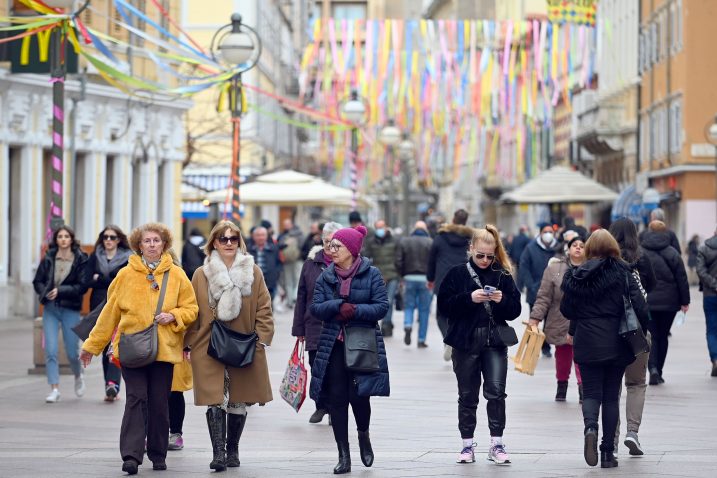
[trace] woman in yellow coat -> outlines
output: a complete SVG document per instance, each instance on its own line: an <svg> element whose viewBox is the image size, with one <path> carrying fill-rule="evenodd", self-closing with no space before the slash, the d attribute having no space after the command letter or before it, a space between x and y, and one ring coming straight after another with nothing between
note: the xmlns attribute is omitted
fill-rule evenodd
<svg viewBox="0 0 717 478"><path fill-rule="evenodd" d="M132 334L148 328L155 319L158 324L158 353L155 361L146 366L134 368L122 367L122 374L126 384L127 399L120 434L120 450L123 461L122 470L132 475L137 473L139 464L143 462L145 437L147 441L147 454L155 470L165 470L169 426L168 403L174 366L183 360L183 337L188 325L196 320L198 308L193 288L182 268L174 264L170 252L172 237L168 228L162 224L152 223L138 227L132 233L128 242L135 253L129 259L129 264L119 272L109 288L107 303L89 337L84 343L80 358L86 367L94 356L100 354L112 338L114 330L118 329L113 340L113 355L122 362L122 350L118 346L120 334ZM155 315L162 284L169 279L160 315Z"/></svg>
<svg viewBox="0 0 717 478"><path fill-rule="evenodd" d="M239 228L233 222L221 221L213 229L205 247L207 258L204 265L195 271L192 281L199 307L199 318L186 334L185 344L191 347L191 362L193 370L195 406L208 406L206 416L214 455L209 467L217 471L239 466L238 445L246 420L247 406L253 404L264 404L272 400L272 395L267 362L264 348L270 344L274 333L274 326L270 295L259 267L255 265L253 257L247 253ZM256 331L258 338L254 359L251 365L241 368L226 366L207 354L213 320L220 320L233 330L246 334Z"/></svg>

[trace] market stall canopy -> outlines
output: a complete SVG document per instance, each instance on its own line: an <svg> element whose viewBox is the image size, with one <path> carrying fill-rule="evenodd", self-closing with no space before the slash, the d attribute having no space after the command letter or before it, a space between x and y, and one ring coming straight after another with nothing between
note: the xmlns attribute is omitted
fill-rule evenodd
<svg viewBox="0 0 717 478"><path fill-rule="evenodd" d="M257 177L251 182L241 184L240 191L241 203L247 205L287 205L351 207L352 197L352 190L333 185L317 177L291 170L285 170L266 174ZM225 201L228 193L227 189L223 189L206 194L206 199L213 203L221 203ZM368 198L359 195L357 199L360 205L371 207L374 206Z"/></svg>
<svg viewBox="0 0 717 478"><path fill-rule="evenodd" d="M614 191L578 172L562 166L554 166L513 190L502 194L499 201L503 203L536 204L581 203L612 202L619 196Z"/></svg>

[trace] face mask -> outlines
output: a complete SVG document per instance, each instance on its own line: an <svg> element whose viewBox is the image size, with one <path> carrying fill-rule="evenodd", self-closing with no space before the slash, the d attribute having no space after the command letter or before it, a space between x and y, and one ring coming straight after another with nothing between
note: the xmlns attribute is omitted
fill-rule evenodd
<svg viewBox="0 0 717 478"><path fill-rule="evenodd" d="M552 232L543 232L541 236L542 240L545 244L549 244L553 241L554 237L554 236Z"/></svg>
<svg viewBox="0 0 717 478"><path fill-rule="evenodd" d="M385 237L386 231L385 229L376 229L375 233L376 237L381 238Z"/></svg>

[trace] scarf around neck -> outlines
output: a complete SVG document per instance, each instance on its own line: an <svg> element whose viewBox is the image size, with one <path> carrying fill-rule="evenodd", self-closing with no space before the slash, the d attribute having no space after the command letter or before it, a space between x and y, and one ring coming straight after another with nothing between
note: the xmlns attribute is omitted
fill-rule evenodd
<svg viewBox="0 0 717 478"><path fill-rule="evenodd" d="M214 250L205 260L203 270L208 282L209 304L214 310L216 318L222 321L231 321L240 315L242 303L242 297L251 295L254 278L253 270L254 264L253 256L237 252L234 262L229 269L221 258L218 251Z"/></svg>
<svg viewBox="0 0 717 478"><path fill-rule="evenodd" d="M112 271L121 265L127 262L131 253L130 249L118 248L113 258L108 260L105 248L101 244L96 248L95 254L98 258L97 263L98 268L101 274L106 277L110 277Z"/></svg>
<svg viewBox="0 0 717 478"><path fill-rule="evenodd" d="M348 297L350 292L351 284L352 280L355 276L358 270L361 263L361 256L357 256L352 265L349 269L345 269L341 268L337 265L335 265L335 272L340 284L339 293L340 297Z"/></svg>

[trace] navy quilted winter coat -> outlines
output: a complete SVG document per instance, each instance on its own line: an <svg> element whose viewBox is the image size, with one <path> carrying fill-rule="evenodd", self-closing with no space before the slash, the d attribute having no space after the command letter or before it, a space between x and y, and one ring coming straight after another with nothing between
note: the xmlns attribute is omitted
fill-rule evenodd
<svg viewBox="0 0 717 478"><path fill-rule="evenodd" d="M371 373L363 373L353 372L357 383L357 394L364 397L375 396L389 396L390 392L388 364L384 342L377 324L385 315L388 309L388 302L386 288L381 274L377 268L373 267L368 259L362 257L362 262L352 281L348 302L356 305L355 316L347 323L347 327L366 327L375 329L378 349L380 371ZM316 281L312 305L310 309L311 314L323 321L316 358L311 369L312 377L310 389L310 397L316 401L322 391L323 381L332 349L341 329L342 323L334 319L339 313L340 306L344 301L339 296L339 284L335 272L335 264L330 264Z"/></svg>

